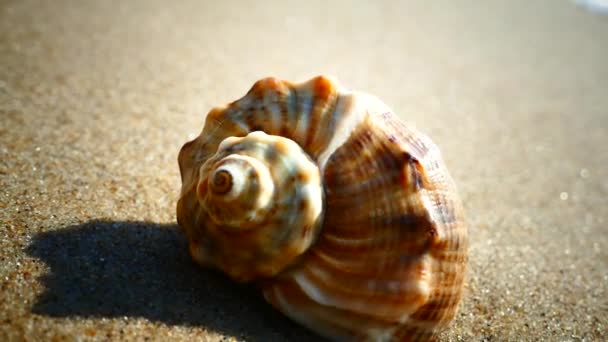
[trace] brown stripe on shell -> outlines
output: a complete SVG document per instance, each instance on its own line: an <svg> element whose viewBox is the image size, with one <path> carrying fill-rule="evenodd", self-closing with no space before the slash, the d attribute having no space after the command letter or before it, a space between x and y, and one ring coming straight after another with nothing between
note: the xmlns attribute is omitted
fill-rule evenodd
<svg viewBox="0 0 608 342"><path fill-rule="evenodd" d="M414 175L416 168L411 166L412 158L401 146L387 143L368 120L353 133L346 144L336 151L327 164L324 178L328 194L327 201L328 210L332 211L326 218L326 232L330 235L335 232L345 238L355 238L371 234L381 233L385 229L399 234L402 239L412 240L406 236L411 232L426 239L431 238L435 229L429 219L418 192L421 182L415 179L421 175Z"/></svg>
<svg viewBox="0 0 608 342"><path fill-rule="evenodd" d="M394 341L406 342L425 341L435 341L435 334L433 330L428 328L411 325L402 325L395 333L391 340Z"/></svg>
<svg viewBox="0 0 608 342"><path fill-rule="evenodd" d="M331 136L332 128L328 123L332 122L332 116L335 115L334 110L338 96L335 85L328 78L320 76L312 80L312 89L313 101L310 113L310 120L304 144L304 148L313 156L318 155L319 151L326 146Z"/></svg>
<svg viewBox="0 0 608 342"><path fill-rule="evenodd" d="M422 305L425 302L413 298L425 298L416 282L421 280L410 267L419 268L419 260L411 253L415 251L422 256L431 247L433 239L433 229L428 219L416 214L408 216L407 212L417 212L407 208L419 206L413 194L407 194L406 189L416 190L411 187L404 187L390 178L401 179L404 166L412 160L394 145L387 145L375 131L371 122L364 122L352 134L345 145L336 150L328 162L326 167L327 211L323 234L306 263L306 269L327 270L326 274L333 280L325 285L328 297L345 299L349 296L364 297L366 287L369 279L376 279L379 285L398 279L397 296L387 291L383 293L367 292L375 299L370 301L370 305L379 305L389 312L389 306L396 306L394 312L408 312L407 307ZM355 260L364 253L368 259L394 268L379 271L371 262L367 269L359 267L345 270L333 267L317 254L328 255L337 260ZM347 191L345 196L341 194L344 184L357 184L368 181L371 177L380 180L377 185L361 193L362 201ZM346 240L359 237L367 237L370 243L359 246L341 246L337 241L329 242L328 237L334 235ZM341 294L347 284L360 287L359 291ZM377 157L370 166L360 161L370 154ZM320 281L314 273L306 272L307 277ZM369 216L374 212L383 214L387 218ZM404 197L413 197L413 202L403 201ZM386 234L386 238L381 238L382 230ZM386 303L382 303L383 296L387 296ZM386 255L394 250L396 255ZM419 229L423 229L423 233L415 233ZM429 273L425 269L418 272ZM376 258L373 249L379 254ZM371 277L369 271L375 273ZM386 182L381 181L388 178Z"/></svg>
<svg viewBox="0 0 608 342"><path fill-rule="evenodd" d="M325 298L334 298L333 309L340 309L339 317L327 316L325 325L335 323L347 315L352 318L360 313L348 309L348 298L369 299L369 307L376 308L370 312L376 322L385 322L387 328L394 317L386 314L391 312L412 313L401 326L402 332L410 332L413 339L431 337L434 327L442 325L452 317L460 300L466 255L466 236L457 200L449 195L453 189L453 185L444 171L443 165L429 162L429 155L438 153L428 138L418 138L417 132L403 128L391 114L381 113L382 120L368 119L359 124L344 144L334 151L327 162L324 172L327 206L323 232L311 251L302 261L303 269L285 277L306 277ZM416 291L420 277L414 274L429 274L429 293L427 298ZM402 291L390 292L396 290L387 285L391 279L402 279ZM376 279L375 293L368 288L370 279ZM314 302L304 291L299 294ZM429 260L428 266L422 266L421 260ZM320 310L329 309L319 302ZM401 311L392 309L402 304ZM400 335L400 339L407 340L407 335ZM369 113L374 118L379 114Z"/></svg>
<svg viewBox="0 0 608 342"><path fill-rule="evenodd" d="M364 340L369 337L365 331L370 330L377 330L387 328L387 325L383 322L378 320L371 314L366 315L353 313L348 311L326 306L319 306L318 303L312 300L304 293L302 289L292 278L284 279L278 279L272 282L268 282L262 286L265 299L279 310L311 329L330 339L338 341L359 341Z"/></svg>
<svg viewBox="0 0 608 342"><path fill-rule="evenodd" d="M214 109L208 114L203 132L204 139L202 148L207 156L217 148L217 144L226 136L243 136L252 131L260 130L270 134L283 136L295 141L314 159L327 148L335 133L336 124L346 117L345 113L335 111L339 96L338 85L328 77L320 76L300 84L294 84L271 77L257 81L244 97L229 104L228 106ZM275 123L278 111L281 122Z"/></svg>
<svg viewBox="0 0 608 342"><path fill-rule="evenodd" d="M375 225L371 221L368 226L370 230L374 230L373 237L370 232L366 234L357 232L352 234L344 231L348 228L342 227L340 231L336 231L331 234L324 234L319 242L319 247L336 249L333 253L337 256L354 256L363 252L371 258L376 254L385 255L392 252L384 249L387 247L396 248L398 252L397 257L400 258L415 255L429 251L435 242L434 237L428 232L416 234L416 232L408 229L401 229L397 224L391 227L382 225ZM352 230L365 227L357 226Z"/></svg>
<svg viewBox="0 0 608 342"><path fill-rule="evenodd" d="M239 238L230 243L220 244L210 242L216 228L203 225L204 216L197 215L195 191L200 162L213 154L222 140L229 136L244 136L254 129L286 137L299 143L313 160L318 161L326 186L326 214L323 231L311 249L274 280L268 280L262 287L268 301L293 319L335 340L386 339L407 341L432 338L437 326L442 326L454 315L461 295L466 262L467 236L461 206L437 148L428 137L403 124L379 100L364 94L346 91L326 77L318 77L304 83L294 84L274 78L263 79L256 83L244 97L209 113L202 133L196 140L184 146L179 155L183 186L177 208L179 221L194 249L213 254L236 249L238 256L257 266L272 268L275 257L291 256L300 251L286 250L270 256L250 252L246 243ZM403 315L398 324L393 314L405 298L417 298L415 274L428 275L428 290L421 300L414 300L402 308ZM296 236L284 230L283 234L257 236L256 240L276 247L283 240ZM356 296L367 303L368 310L354 310L346 300ZM311 204L283 198L273 210L281 211L285 205L307 206ZM320 296L332 296L341 307L324 305L314 300ZM287 218L266 223L276 227L290 227ZM227 253L220 262L229 270L233 261ZM391 278L404 280L397 288L389 286ZM375 287L376 294L365 293L365 285ZM302 288L307 281L317 292ZM303 228L298 234L311 234L312 229ZM270 152L266 159L278 162Z"/></svg>
<svg viewBox="0 0 608 342"><path fill-rule="evenodd" d="M298 86L289 84L289 96L285 100L284 104L285 108L282 112L283 115L281 124L281 128L278 134L284 137L287 137L294 140L294 133L295 129L298 119L299 114L297 110L298 96Z"/></svg>
<svg viewBox="0 0 608 342"><path fill-rule="evenodd" d="M428 153L437 148L425 135L420 134L396 118L392 112L382 112L380 113L372 113L374 119L377 125L386 128L386 130L382 130L382 134L387 137L388 140L398 144L407 146L407 152L413 156L416 160L424 160Z"/></svg>
<svg viewBox="0 0 608 342"><path fill-rule="evenodd" d="M349 295L360 295L352 300L359 300L365 298L373 298L377 300L381 298L393 301L395 305L399 302L405 302L408 296L420 297L420 291L416 283L408 283L402 282L402 278L417 279L422 282L426 281L425 277L428 276L424 258L409 257L401 258L397 255L398 263L392 260L388 262L379 258L362 258L366 260L348 265L348 262L336 263L328 259L320 251L311 254L303 272L312 279L321 277L338 281L327 282L324 286L331 292L337 292ZM360 267L367 264L368 268ZM379 267L369 267L374 265Z"/></svg>
<svg viewBox="0 0 608 342"><path fill-rule="evenodd" d="M307 269L297 279L303 286L309 289L304 293L320 305L333 307L356 314L373 316L379 321L393 324L401 321L423 304L428 299L429 293L430 279L420 279L416 281L403 281L408 275L415 278L420 277L419 272L424 266L411 265L410 269L402 272L395 272L389 275L385 274L380 275L376 272L352 273L348 270L337 273L332 273L339 269L319 262L307 265ZM375 266L387 267L380 263L370 262L368 266Z"/></svg>
<svg viewBox="0 0 608 342"><path fill-rule="evenodd" d="M466 227L462 213L461 203L457 197L456 188L451 178L446 172L446 168L438 148L427 136L408 126L399 120L391 119L391 114L385 112L375 115L379 124L386 127L382 131L392 140L401 145L407 146L407 150L415 161L415 169L425 182L422 188L426 189L430 204L429 213L433 214L432 220L445 227L442 232L445 237L442 248L452 249L450 246L463 240L463 246L455 246L454 250L458 250L466 254ZM446 234L455 234L454 238L446 236Z"/></svg>

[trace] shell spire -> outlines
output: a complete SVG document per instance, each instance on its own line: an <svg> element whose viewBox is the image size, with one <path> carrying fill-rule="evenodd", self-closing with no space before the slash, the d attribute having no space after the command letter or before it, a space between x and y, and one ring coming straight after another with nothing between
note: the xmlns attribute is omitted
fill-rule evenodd
<svg viewBox="0 0 608 342"><path fill-rule="evenodd" d="M330 78L321 76L299 84L269 78L258 81L244 97L225 106L213 109L208 115L201 136L183 146L179 156L182 189L177 208L178 222L188 237L192 257L202 265L217 268L237 280L258 282L267 301L292 319L333 340L425 340L431 338L454 317L461 298L467 259L467 232L462 207L454 184L434 143L425 135L403 124L383 102L369 94L349 91Z"/></svg>
<svg viewBox="0 0 608 342"><path fill-rule="evenodd" d="M322 217L322 189L320 175L317 167L295 142L279 136L272 136L257 130L244 137L228 137L218 145L218 151L201 165L196 189L196 205L200 206L195 225L205 230L205 235L191 241L190 250L195 260L202 264L219 268L239 282L274 276L286 267L310 246L318 234Z"/></svg>

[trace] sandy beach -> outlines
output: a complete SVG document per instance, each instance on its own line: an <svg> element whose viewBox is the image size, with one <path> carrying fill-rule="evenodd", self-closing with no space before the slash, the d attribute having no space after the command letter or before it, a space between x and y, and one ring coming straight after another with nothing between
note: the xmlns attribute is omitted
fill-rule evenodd
<svg viewBox="0 0 608 342"><path fill-rule="evenodd" d="M310 341L318 338L269 307L253 287L235 284L218 273L199 268L188 257L186 241L176 225L175 207L181 184L176 156L182 144L199 134L209 109L242 97L256 80L268 76L300 82L321 74L333 75L348 87L377 95L409 124L428 134L440 148L465 204L470 236L470 261L464 300L454 322L440 335L443 341L603 341L608 337L608 16L568 1L380 1L376 2L270 1L265 4L244 1L68 1L0 0L0 341L107 341Z"/></svg>

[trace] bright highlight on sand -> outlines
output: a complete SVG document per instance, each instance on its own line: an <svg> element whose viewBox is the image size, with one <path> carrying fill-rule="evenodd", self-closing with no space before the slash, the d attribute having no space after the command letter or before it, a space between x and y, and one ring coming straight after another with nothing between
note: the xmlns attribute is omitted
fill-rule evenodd
<svg viewBox="0 0 608 342"><path fill-rule="evenodd" d="M582 6L589 10L593 12L608 14L608 0L575 0L575 3L580 6Z"/></svg>

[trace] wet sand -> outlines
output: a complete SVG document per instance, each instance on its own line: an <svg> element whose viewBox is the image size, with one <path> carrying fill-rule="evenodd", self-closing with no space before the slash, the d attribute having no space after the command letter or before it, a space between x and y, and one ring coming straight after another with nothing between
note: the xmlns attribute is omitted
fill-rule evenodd
<svg viewBox="0 0 608 342"><path fill-rule="evenodd" d="M187 256L185 241L175 224L175 205L180 185L176 154L183 143L199 133L209 108L241 97L257 79L270 75L299 82L319 74L333 74L349 87L375 93L409 123L430 135L440 148L463 197L470 227L470 264L464 301L455 321L441 336L446 340L606 340L608 323L608 18L566 1L506 1L358 2L271 2L265 7L251 3L180 1L175 4L161 1L2 1L0 8L0 340L130 340L273 341L310 340L316 337L274 311L250 287L233 284L222 276L196 267Z"/></svg>

